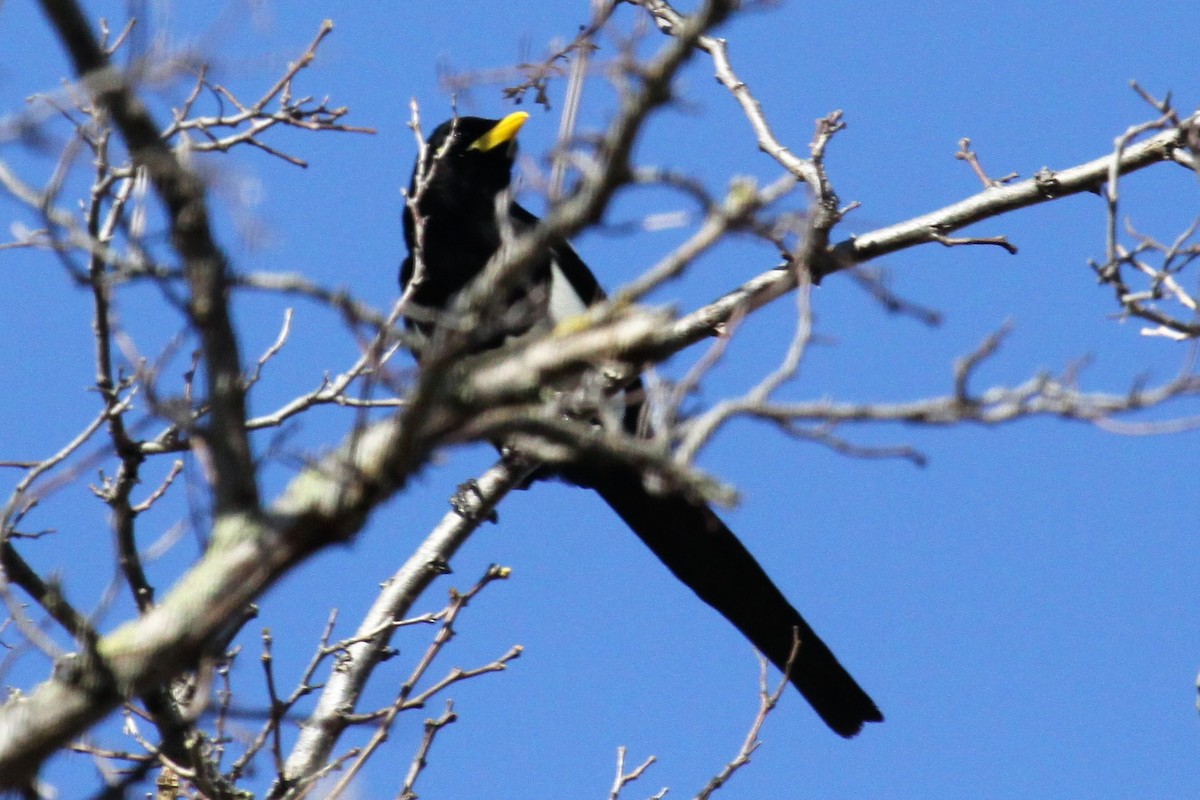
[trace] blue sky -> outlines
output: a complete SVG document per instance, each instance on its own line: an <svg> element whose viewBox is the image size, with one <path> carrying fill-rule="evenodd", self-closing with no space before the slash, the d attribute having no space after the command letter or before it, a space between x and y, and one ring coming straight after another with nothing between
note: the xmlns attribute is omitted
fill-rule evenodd
<svg viewBox="0 0 1200 800"><path fill-rule="evenodd" d="M832 735L793 693L767 724L756 760L724 790L724 797L1178 797L1197 784L1195 687L1200 637L1195 606L1195 431L1171 437L1123 437L1077 423L1035 419L998 429L882 427L848 432L857 442L914 444L930 464L851 460L747 422L731 425L702 457L702 466L741 489L743 503L724 516L882 708L888 719L849 744ZM1191 3L928 3L788 4L746 14L724 29L735 67L763 104L780 139L804 153L816 117L842 108L849 126L831 145L827 165L840 198L863 203L839 228L842 237L913 217L979 191L979 181L952 154L967 135L991 174L1068 167L1108 152L1116 135L1153 114L1128 88L1130 78L1188 110L1200 102L1194 62L1200 39ZM453 691L460 720L441 735L419 789L427 797L570 797L607 791L618 744L660 761L626 796L694 793L737 749L756 708L757 662L747 643L671 578L593 495L549 484L507 499L498 525L481 529L422 608L438 609L450 585L466 588L493 561L513 567L513 578L490 588L466 613L442 666L477 666L522 643L526 653L507 671ZM191 5L156 10L164 37L212 57L216 77L248 96L268 85L330 16L337 27L297 89L352 108L348 123L377 128L376 136L282 134L271 141L311 163L303 171L251 150L200 162L212 177L222 237L236 270L295 271L387 307L403 248L398 218L415 148L406 123L409 98L418 99L428 128L451 113L438 69L484 69L536 56L587 20L586 2ZM1111 291L1097 286L1086 260L1103 257L1104 217L1100 199L1083 195L979 224L973 233L1008 236L1021 250L927 246L882 259L896 290L945 314L938 329L888 315L843 276L832 276L813 295L820 342L782 396L794 399L905 400L949 391L952 363L1008 319L1016 326L999 355L979 372L979 384L1010 383L1090 356L1084 387L1119 392L1140 377L1168 379L1185 356L1185 346L1138 335L1139 324L1114 320ZM44 457L94 416L88 299L45 254L0 250L6 281L0 459ZM349 629L385 579L444 511L453 486L491 462L488 450L456 450L378 514L355 542L301 567L263 599L261 619L247 627L238 688L261 698L256 631L273 628L280 681L290 686L335 605ZM679 84L680 104L655 118L635 157L695 174L717 193L733 175L778 175L702 56ZM82 606L94 604L105 586L110 552L103 509L82 486L55 493L33 525L60 531L29 549L38 566L61 574ZM357 345L329 313L300 302L291 340L251 400L264 411L352 363ZM28 3L0 5L0 114L19 112L27 95L56 88L66 62ZM1164 165L1123 182L1124 212L1146 233L1171 239L1200 211L1195 175ZM781 301L745 326L700 402L744 390L783 355L791 328L791 305ZM652 299L688 311L776 263L769 248L738 241L718 250ZM577 248L609 287L635 276L687 232L584 235ZM145 288L122 296L121 317L144 354L158 353L180 324ZM360 797L393 794L426 715L410 718L363 776ZM246 354L255 356L274 340L286 301L246 294L235 301ZM353 421L346 411L318 411L283 446L293 455L334 443ZM521 135L523 152L538 164L554 138L563 85L554 83L552 113L536 111ZM665 191L622 194L609 216L612 223L688 206ZM426 639L400 637L401 656L379 671L368 705L389 699ZM584 125L600 126L614 113L614 93L596 79L584 94ZM144 537L156 538L189 514L180 492L144 520ZM164 589L198 551L190 533L150 573ZM48 777L64 788L93 786L86 759L59 758ZM494 87L457 99L460 111L496 117L509 110ZM49 162L5 141L0 152L31 180L45 180ZM290 467L283 459L266 471L267 495L282 488ZM46 670L33 665L4 679L28 685ZM121 4L89 3L91 14L122 18ZM699 351L682 354L662 371L679 376ZM1195 415L1194 402L1150 417ZM4 220L29 218L0 198ZM623 6L617 17L627 31L637 10Z"/></svg>

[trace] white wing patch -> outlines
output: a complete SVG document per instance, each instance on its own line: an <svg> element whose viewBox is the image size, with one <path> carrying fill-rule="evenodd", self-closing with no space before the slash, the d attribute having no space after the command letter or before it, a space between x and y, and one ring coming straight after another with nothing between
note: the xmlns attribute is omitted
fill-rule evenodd
<svg viewBox="0 0 1200 800"><path fill-rule="evenodd" d="M556 261L552 259L549 304L549 316L552 323L557 324L565 319L582 314L587 310L588 306L578 294ZM599 405L597 409L599 419L595 421L602 427L618 431L622 429L626 403L626 391L620 390L607 396Z"/></svg>
<svg viewBox="0 0 1200 800"><path fill-rule="evenodd" d="M581 314L588 308L575 290L556 262L552 258L551 269L549 308L549 314L551 322L556 324L567 318Z"/></svg>

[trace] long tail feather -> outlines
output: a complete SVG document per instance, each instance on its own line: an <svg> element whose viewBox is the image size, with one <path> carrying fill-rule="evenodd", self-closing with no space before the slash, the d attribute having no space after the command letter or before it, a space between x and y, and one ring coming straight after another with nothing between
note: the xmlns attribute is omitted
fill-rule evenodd
<svg viewBox="0 0 1200 800"><path fill-rule="evenodd" d="M619 468L572 478L596 490L674 575L733 624L744 636L782 671L793 648L794 632L799 634L800 647L790 674L790 680L832 730L846 738L855 736L865 723L884 719L875 704L779 590L751 554L706 504L694 502L681 494L649 494L637 473Z"/></svg>

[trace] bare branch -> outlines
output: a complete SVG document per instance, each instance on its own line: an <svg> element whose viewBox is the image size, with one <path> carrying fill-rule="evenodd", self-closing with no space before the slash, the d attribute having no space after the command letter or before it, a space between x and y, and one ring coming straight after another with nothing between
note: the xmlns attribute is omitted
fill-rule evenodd
<svg viewBox="0 0 1200 800"><path fill-rule="evenodd" d="M1013 172L997 179L991 178L984 170L975 152L970 148L971 140L965 137L959 140L959 149L955 154L956 159L966 161L973 171L983 184L985 188L994 188L1009 183L1019 177L1019 173Z"/></svg>
<svg viewBox="0 0 1200 800"><path fill-rule="evenodd" d="M367 718L379 718L379 723L370 740L327 796L332 800L345 791L366 761L387 737L394 720L403 710L423 707L428 700L452 684L481 675L506 669L508 662L518 657L521 652L520 646L515 646L498 659L482 667L471 670L454 669L447 676L419 694L413 695L414 689L453 634L453 624L463 609L491 582L508 577L508 569L493 565L474 587L462 594L452 591L452 600L434 640L402 686L393 704L381 713ZM415 781L416 773L410 776ZM427 736L432 737L427 728Z"/></svg>
<svg viewBox="0 0 1200 800"><path fill-rule="evenodd" d="M826 274L918 244L928 242L974 223L1011 211L1082 192L1098 192L1101 186L1114 175L1124 175L1173 158L1173 154L1184 146L1188 130L1200 123L1200 114L1147 139L1086 163L1058 171L1043 169L1033 178L1001 186L991 187L976 195L927 214L843 241L831 249L831 263L818 265L815 276L818 280Z"/></svg>
<svg viewBox="0 0 1200 800"><path fill-rule="evenodd" d="M78 5L72 0L42 0L42 7L74 62L75 70L98 103L105 107L124 137L135 163L146 168L164 205L170 222L173 246L183 260L191 295L190 313L201 338L206 359L211 428L208 444L217 468L216 507L219 512L245 512L258 506L257 483L250 447L244 424L246 413L237 340L224 298L228 290L226 258L212 235L203 183L179 161L159 133L160 129L121 74L112 68Z"/></svg>
<svg viewBox="0 0 1200 800"><path fill-rule="evenodd" d="M293 83L298 74L315 60L317 48L333 30L333 21L326 19L322 23L315 37L301 56L291 63L285 73L253 103L243 104L225 87L208 83L206 69L199 70L191 96L177 112L173 121L161 134L164 142L180 135L187 141L188 148L194 152L226 151L243 144L253 146L296 166L308 167L303 159L287 154L268 144L260 136L278 125L294 127L314 132L327 131L374 134L374 129L346 125L338 121L349 112L346 107L328 108L327 101L314 105L311 98L293 99ZM222 97L234 106L236 113L213 116L192 116L192 107L204 88ZM205 141L196 141L187 135L194 132L200 134ZM278 99L279 110L269 112L268 107ZM215 131L231 128L232 132L220 137Z"/></svg>
<svg viewBox="0 0 1200 800"><path fill-rule="evenodd" d="M616 774L609 795L610 800L617 800L623 788L641 778L644 774L658 759L652 755L639 765L629 772L625 772L625 762L627 751L625 745L617 748L617 757Z"/></svg>
<svg viewBox="0 0 1200 800"><path fill-rule="evenodd" d="M768 660L760 654L760 672L759 709L736 756L722 768L696 796L697 800L707 800L731 778L733 774L747 765L751 756L760 746L759 734L769 715L777 706L788 683L788 677L802 643L797 634L782 677L773 691L768 687Z"/></svg>
<svg viewBox="0 0 1200 800"><path fill-rule="evenodd" d="M428 757L436 736L443 728L457 720L457 716L453 710L453 701L447 701L445 713L441 717L434 719L426 719L424 727L424 735L417 751L414 755L402 786L399 796L400 800L417 800L418 796L415 791L415 785L416 781L428 763Z"/></svg>
<svg viewBox="0 0 1200 800"><path fill-rule="evenodd" d="M513 488L527 479L530 467L502 459L478 478L462 486L454 502L454 507L393 576L384 583L383 589L358 626L354 642L346 647L344 656L326 680L316 707L302 728L279 779L268 797L277 798L302 790L328 761L340 736L347 726L347 714L356 707L370 676L387 651L394 627L391 623L407 615L415 601L436 578L444 573L452 557L475 529L490 517L499 501Z"/></svg>

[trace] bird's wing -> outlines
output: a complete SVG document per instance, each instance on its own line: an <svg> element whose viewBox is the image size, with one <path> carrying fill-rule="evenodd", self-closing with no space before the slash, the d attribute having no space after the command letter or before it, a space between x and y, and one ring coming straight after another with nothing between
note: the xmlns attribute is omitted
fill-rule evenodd
<svg viewBox="0 0 1200 800"><path fill-rule="evenodd" d="M549 309L552 320L558 322L581 313L589 306L604 299L605 295L596 277L565 239L560 239L551 243L551 284L549 294ZM537 224L538 218L515 201L510 208L510 214L518 231Z"/></svg>

